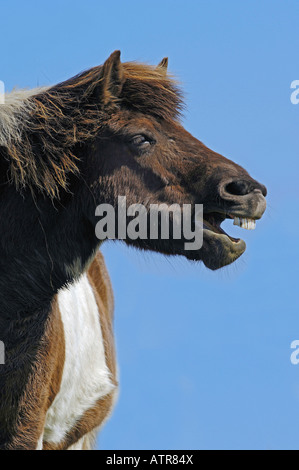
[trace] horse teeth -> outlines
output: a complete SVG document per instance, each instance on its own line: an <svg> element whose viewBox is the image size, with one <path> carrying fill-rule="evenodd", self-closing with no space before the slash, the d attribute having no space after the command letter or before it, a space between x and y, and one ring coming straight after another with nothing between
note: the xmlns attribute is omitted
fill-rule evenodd
<svg viewBox="0 0 299 470"><path fill-rule="evenodd" d="M253 219L242 218L238 217L234 217L234 225L239 226L242 228L249 230L254 230L256 227L256 221Z"/></svg>

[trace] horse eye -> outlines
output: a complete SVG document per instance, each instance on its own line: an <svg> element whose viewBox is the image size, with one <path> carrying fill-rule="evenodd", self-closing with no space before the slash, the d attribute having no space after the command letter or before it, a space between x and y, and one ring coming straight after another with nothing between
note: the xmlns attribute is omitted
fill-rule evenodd
<svg viewBox="0 0 299 470"><path fill-rule="evenodd" d="M153 143L152 139L149 138L144 135L137 135L130 139L130 143L135 146L140 148L141 147L145 147L152 144Z"/></svg>

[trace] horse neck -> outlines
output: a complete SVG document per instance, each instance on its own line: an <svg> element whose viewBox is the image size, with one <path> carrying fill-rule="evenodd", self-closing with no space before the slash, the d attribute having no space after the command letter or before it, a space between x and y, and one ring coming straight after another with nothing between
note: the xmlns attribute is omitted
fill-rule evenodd
<svg viewBox="0 0 299 470"><path fill-rule="evenodd" d="M59 201L48 201L42 197L38 200L32 198L30 191L22 196L11 188L1 194L0 205L1 220L0 235L0 340L7 343L7 348L11 342L10 338L18 339L18 331L26 332L33 324L39 325L47 319L45 312L49 312L54 297L61 288L80 276L97 246L97 242L93 227L88 225L80 206L81 201L86 199L86 195L78 193L78 201L73 200L70 192L69 200Z"/></svg>
<svg viewBox="0 0 299 470"><path fill-rule="evenodd" d="M20 405L24 392L39 361L38 356L45 347L45 333L50 323L56 321L53 317L53 306L58 290L79 276L97 247L96 240L85 236L86 227L81 213L71 209L58 215L52 204L46 208L40 206L40 214L38 218L31 213L36 205L23 204L22 199L11 193L10 204L0 204L0 211L3 217L3 222L0 234L0 339L5 345L5 364L0 366L0 422L6 423L0 434L0 448L9 447L17 431ZM28 231L11 223L17 221L27 220ZM11 206L18 208L13 202L15 198L21 206L10 217ZM49 224L47 219L55 217L55 222ZM23 210L29 214L22 215Z"/></svg>
<svg viewBox="0 0 299 470"><path fill-rule="evenodd" d="M1 196L0 201L1 224L0 229L0 318L13 318L19 313L23 316L30 316L33 311L42 310L50 304L54 296L60 288L77 277L83 272L86 263L95 250L98 241L95 236L94 228L86 215L88 207L92 205L89 201L91 197L88 191L80 188L75 192L71 190L60 199L52 200L41 195L33 195L30 190L21 194L12 188L7 189Z"/></svg>

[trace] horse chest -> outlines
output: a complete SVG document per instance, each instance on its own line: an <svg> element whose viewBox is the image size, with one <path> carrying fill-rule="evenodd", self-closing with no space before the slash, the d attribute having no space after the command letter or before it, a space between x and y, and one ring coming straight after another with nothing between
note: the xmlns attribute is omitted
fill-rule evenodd
<svg viewBox="0 0 299 470"><path fill-rule="evenodd" d="M63 441L75 426L78 421L84 419L84 414L94 406L103 397L112 391L114 387L110 377L110 372L106 364L104 344L100 321L100 315L93 290L85 273L78 281L68 288L61 290L58 295L58 302L64 329L65 345L65 359L60 390L47 413L44 431L43 440L49 443L58 444Z"/></svg>

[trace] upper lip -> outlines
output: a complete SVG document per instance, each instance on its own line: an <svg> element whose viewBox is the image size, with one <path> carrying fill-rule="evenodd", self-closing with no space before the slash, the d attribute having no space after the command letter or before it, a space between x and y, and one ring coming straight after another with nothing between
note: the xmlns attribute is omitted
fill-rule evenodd
<svg viewBox="0 0 299 470"><path fill-rule="evenodd" d="M250 218L255 220L260 219L263 215L266 209L266 199L264 195L261 190L257 188L247 194L239 196L227 195L226 194L224 198L223 192L220 187L219 193L220 195L220 203L218 208L214 208L216 212L227 214L231 214L236 217L243 217ZM206 212L210 212L209 210Z"/></svg>
<svg viewBox="0 0 299 470"><path fill-rule="evenodd" d="M222 201L222 207L211 206L209 207L204 207L203 219L206 224L208 229L227 235L220 227L221 223L226 219L232 219L236 218L254 220L254 221L260 219L263 215L266 209L266 200L260 189L256 189L249 194L239 197L237 200L233 198L231 200Z"/></svg>

